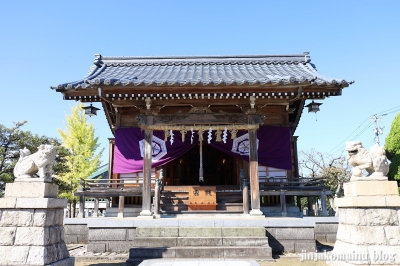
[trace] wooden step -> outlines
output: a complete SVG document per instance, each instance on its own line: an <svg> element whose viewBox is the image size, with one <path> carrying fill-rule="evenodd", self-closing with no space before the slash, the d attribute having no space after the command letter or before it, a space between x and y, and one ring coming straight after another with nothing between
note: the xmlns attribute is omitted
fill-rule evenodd
<svg viewBox="0 0 400 266"><path fill-rule="evenodd" d="M219 210L236 211L243 212L243 203L218 203L216 209Z"/></svg>

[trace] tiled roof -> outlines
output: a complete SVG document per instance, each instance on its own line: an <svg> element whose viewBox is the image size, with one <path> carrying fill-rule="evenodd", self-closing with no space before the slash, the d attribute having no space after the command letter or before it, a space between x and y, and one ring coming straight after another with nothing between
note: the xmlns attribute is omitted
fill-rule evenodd
<svg viewBox="0 0 400 266"><path fill-rule="evenodd" d="M87 179L95 179L101 176L100 180L101 179L107 179L108 175L108 164L105 164L97 168L95 172L86 178Z"/></svg>
<svg viewBox="0 0 400 266"><path fill-rule="evenodd" d="M310 63L311 59L307 53L295 55L265 55L243 56L185 56L163 57L104 57L97 54L94 63L84 78L75 82L70 82L51 87L60 91L71 89L85 88L92 85L147 86L162 86L237 85L291 84L312 83L322 86L335 85L346 87L353 82L340 79L335 79L323 76L317 71L314 65Z"/></svg>

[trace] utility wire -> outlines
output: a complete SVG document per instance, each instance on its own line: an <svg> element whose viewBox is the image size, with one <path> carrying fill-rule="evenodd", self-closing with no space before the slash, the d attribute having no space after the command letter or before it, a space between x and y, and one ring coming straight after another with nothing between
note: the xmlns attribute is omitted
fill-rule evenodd
<svg viewBox="0 0 400 266"><path fill-rule="evenodd" d="M374 122L370 122L365 128L364 126L364 129L359 133L355 136L353 137L356 138L361 135L368 129L369 129Z"/></svg>
<svg viewBox="0 0 400 266"><path fill-rule="evenodd" d="M328 153L332 154L339 150L341 145L343 145L343 142L349 139L366 121L372 117L374 117L374 115L368 117L351 133L343 140L331 150ZM375 116L379 115L383 116L387 116L388 115L396 112L400 112L400 105L375 114ZM351 138L356 138L362 134L369 128L371 127L371 125L375 122L371 122L361 130L358 134Z"/></svg>
<svg viewBox="0 0 400 266"><path fill-rule="evenodd" d="M343 145L344 140L345 141L355 133L368 119L367 117L358 127L343 140L336 146L330 151L329 152L329 153L333 153L333 151L337 151L336 150L339 146Z"/></svg>
<svg viewBox="0 0 400 266"><path fill-rule="evenodd" d="M400 112L400 108L398 109L396 109L390 112L383 114L382 115L382 116L386 116L386 115L398 112Z"/></svg>
<svg viewBox="0 0 400 266"><path fill-rule="evenodd" d="M383 111L379 113L376 114L379 115L383 115L381 116L386 115L387 115L390 110L391 112L390 113L397 111L395 110L396 111L391 111L391 110L395 109L399 109L400 108L400 104L399 106L394 107L387 110Z"/></svg>
<svg viewBox="0 0 400 266"><path fill-rule="evenodd" d="M352 139L354 139L361 135L362 134L368 129L370 128L373 123L372 121L363 128L361 130L358 134L352 137ZM340 150L341 148L342 150L342 146L344 141L349 139L349 137L347 138L338 145L331 151L328 153L332 153L331 154L336 152ZM368 121L368 118L367 119Z"/></svg>

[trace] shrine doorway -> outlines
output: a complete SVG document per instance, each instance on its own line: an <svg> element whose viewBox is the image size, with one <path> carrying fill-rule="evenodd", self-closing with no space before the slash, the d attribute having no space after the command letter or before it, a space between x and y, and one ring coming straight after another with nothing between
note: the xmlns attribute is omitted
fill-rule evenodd
<svg viewBox="0 0 400 266"><path fill-rule="evenodd" d="M204 182L199 182L200 152L200 145L197 145L183 155L172 162L168 163L165 167L167 185L189 186L192 185L205 185L209 186L224 185L238 185L238 174L239 170L237 169L238 159L219 150L208 145L207 142L203 142L203 168Z"/></svg>

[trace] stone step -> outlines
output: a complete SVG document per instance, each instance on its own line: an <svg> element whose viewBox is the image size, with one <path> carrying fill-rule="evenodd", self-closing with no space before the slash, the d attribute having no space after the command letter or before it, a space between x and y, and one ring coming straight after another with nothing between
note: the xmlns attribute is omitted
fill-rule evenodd
<svg viewBox="0 0 400 266"><path fill-rule="evenodd" d="M132 247L171 247L178 246L182 247L199 246L261 246L268 245L268 237L136 237Z"/></svg>
<svg viewBox="0 0 400 266"><path fill-rule="evenodd" d="M266 229L263 227L162 227L138 227L136 230L136 237L266 237Z"/></svg>
<svg viewBox="0 0 400 266"><path fill-rule="evenodd" d="M270 246L218 246L200 247L196 247L165 247L143 248L131 248L129 252L129 258L127 261L128 265L133 262L139 259L164 258L241 258L264 259L272 259L272 252Z"/></svg>

